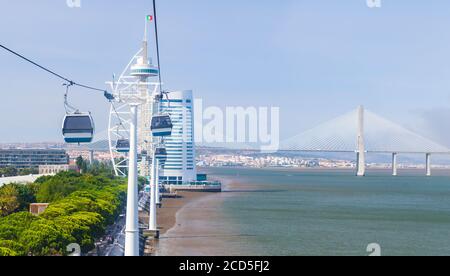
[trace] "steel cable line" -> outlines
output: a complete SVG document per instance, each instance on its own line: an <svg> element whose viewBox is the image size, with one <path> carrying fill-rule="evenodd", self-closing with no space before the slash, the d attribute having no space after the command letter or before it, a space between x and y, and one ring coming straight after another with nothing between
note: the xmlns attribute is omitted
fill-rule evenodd
<svg viewBox="0 0 450 276"><path fill-rule="evenodd" d="M153 6L154 18L155 24L154 22L155 30L155 41L156 45L157 59L159 71L158 78L159 76L159 82L160 84L159 87L161 95L163 92L162 86L161 67L160 59L159 40L158 32L157 17L156 4L156 0L153 0ZM162 95L161 96L162 98Z"/></svg>
<svg viewBox="0 0 450 276"><path fill-rule="evenodd" d="M39 64L22 55L7 47L1 44L0 43L0 47L18 57L45 71L65 81L66 85L71 86L77 86L86 89L101 92L103 92L105 97L110 101L114 99L113 95L108 92L108 91L90 86L78 83L63 76Z"/></svg>
<svg viewBox="0 0 450 276"><path fill-rule="evenodd" d="M111 103L113 110L114 111L116 115L119 120L119 124L127 134L129 137L130 135L130 134L128 130L125 126L124 122L120 116L114 104L112 103ZM117 128L117 131L119 131L119 128Z"/></svg>

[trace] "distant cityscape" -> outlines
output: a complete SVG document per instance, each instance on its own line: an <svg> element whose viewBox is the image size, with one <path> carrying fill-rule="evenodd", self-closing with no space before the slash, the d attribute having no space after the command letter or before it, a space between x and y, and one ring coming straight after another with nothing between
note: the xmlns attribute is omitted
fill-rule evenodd
<svg viewBox="0 0 450 276"><path fill-rule="evenodd" d="M357 166L355 158L351 155L345 154L325 154L321 156L311 156L311 154L293 153L281 153L265 154L247 151L234 151L222 149L204 148L198 150L198 167L238 167L261 168L313 168L336 169L355 169ZM368 168L375 169L391 169L393 164L389 161L384 161L386 157L380 158L375 156L374 161L369 160L366 164ZM398 169L425 169L426 166L424 162L417 161L413 158L411 159L405 158L404 162L398 164ZM432 167L435 169L450 169L450 165L445 163L441 164L436 163Z"/></svg>
<svg viewBox="0 0 450 276"><path fill-rule="evenodd" d="M76 146L71 146L63 143L49 142L41 142L39 143L6 143L0 144L0 150L27 150L31 149L50 150L65 150L69 158L69 160L73 160L80 156L87 160L91 158L100 162L107 161L111 161L111 155L110 151L104 150L92 150Z"/></svg>
<svg viewBox="0 0 450 276"><path fill-rule="evenodd" d="M297 155L277 153L271 154L264 154L252 152L227 150L210 148L199 148L196 160L197 167L236 167L259 168L312 168L345 169L352 169L356 168L356 161L350 158L312 157ZM10 143L0 144L0 150L7 150L47 149L56 150L65 150L68 157L69 163L73 163L76 158L80 156L87 160L95 160L101 162L108 162L112 159L109 150L95 150L82 148L75 146L66 147L68 146L62 143L46 142L39 143ZM374 169L391 169L391 163L387 162L368 162L366 167ZM425 169L425 164L411 162L406 163L402 163L397 166L401 169ZM450 169L450 165L440 164L442 165L435 164L432 168L439 169ZM45 161L42 165L46 165Z"/></svg>
<svg viewBox="0 0 450 276"><path fill-rule="evenodd" d="M243 154L221 154L213 155L210 154L206 155L199 155L198 166L203 167L239 167L262 168L318 168L341 169L352 169L356 168L356 161L352 160L329 159L323 158L313 158L289 157L273 155L257 156L251 156ZM367 168L378 169L391 169L391 163L367 163ZM425 164L399 164L397 168L404 169L425 169ZM433 168L442 169L450 169L450 165L434 165Z"/></svg>

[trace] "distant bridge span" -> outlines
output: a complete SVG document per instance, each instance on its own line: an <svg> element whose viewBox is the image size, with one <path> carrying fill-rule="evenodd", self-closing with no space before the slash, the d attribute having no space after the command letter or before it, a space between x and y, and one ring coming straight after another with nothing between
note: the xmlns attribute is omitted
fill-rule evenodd
<svg viewBox="0 0 450 276"><path fill-rule="evenodd" d="M424 154L426 165L426 174L431 176L431 155L450 155L450 148L415 133L360 106L357 109L337 117L290 138L280 142L278 152L297 152L314 153L319 152L342 153L352 153L356 154L357 160L357 176L364 176L366 171L366 155L371 153L378 154L392 154L392 174L397 176L397 158L399 154ZM213 145L218 148L248 151L260 151L260 146L230 144L229 143ZM103 140L103 135L99 134L97 142L91 145L88 149L93 150L107 148L107 142ZM209 146L202 144L201 146Z"/></svg>
<svg viewBox="0 0 450 276"><path fill-rule="evenodd" d="M397 158L398 154L424 154L426 161L426 174L431 177L431 155L450 155L450 149L373 113L365 110L361 105L357 110L350 112L320 125L314 128L281 142L280 147L280 151L285 152L293 151L302 152L325 152L348 153L356 153L357 157L357 176L364 176L366 172L366 153L375 153L392 154L392 175L397 176Z"/></svg>

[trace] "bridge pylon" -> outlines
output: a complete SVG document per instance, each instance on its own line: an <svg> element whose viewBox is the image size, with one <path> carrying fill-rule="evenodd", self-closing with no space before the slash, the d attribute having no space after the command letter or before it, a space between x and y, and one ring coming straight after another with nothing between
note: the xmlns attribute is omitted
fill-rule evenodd
<svg viewBox="0 0 450 276"><path fill-rule="evenodd" d="M365 156L366 154L365 148L364 131L364 107L359 105L358 110L357 135L357 176L365 176L366 168Z"/></svg>
<svg viewBox="0 0 450 276"><path fill-rule="evenodd" d="M398 155L397 153L393 153L392 156L392 174L393 176L397 176L398 174L398 164L397 159Z"/></svg>
<svg viewBox="0 0 450 276"><path fill-rule="evenodd" d="M432 175L431 168L431 153L427 153L426 156L426 176L430 176Z"/></svg>

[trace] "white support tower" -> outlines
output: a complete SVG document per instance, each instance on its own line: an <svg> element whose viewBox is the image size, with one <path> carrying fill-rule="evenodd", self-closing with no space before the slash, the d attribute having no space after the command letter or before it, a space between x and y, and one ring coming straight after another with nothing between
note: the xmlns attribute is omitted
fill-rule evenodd
<svg viewBox="0 0 450 276"><path fill-rule="evenodd" d="M398 158L397 159L398 155L397 153L393 153L392 156L392 174L393 176L397 176L398 174L398 166L397 162Z"/></svg>
<svg viewBox="0 0 450 276"><path fill-rule="evenodd" d="M152 157L151 174L150 195L150 203L149 224L149 230L152 231L158 231L157 227L156 208L157 208L156 201L156 191L158 184L158 182L156 178L158 167L158 162L155 156L155 152L153 151Z"/></svg>
<svg viewBox="0 0 450 276"><path fill-rule="evenodd" d="M130 133L130 143L129 162L127 198L127 204L125 238L125 256L139 256L139 233L138 210L138 188L137 181L138 183L137 166L137 119L138 105L130 105L131 112Z"/></svg>
<svg viewBox="0 0 450 276"><path fill-rule="evenodd" d="M365 158L365 154L364 129L364 109L363 105L358 107L357 136L357 176L365 176L366 167Z"/></svg>
<svg viewBox="0 0 450 276"><path fill-rule="evenodd" d="M93 164L95 160L93 159L95 159L94 156L94 150L90 150L89 153L89 162L91 166Z"/></svg>
<svg viewBox="0 0 450 276"><path fill-rule="evenodd" d="M137 115L141 112L145 115L149 115L148 122L151 118L147 108L153 105L154 95L161 84L158 82L147 82L148 78L153 77L157 77L159 73L159 69L151 64L148 58L147 43L147 22L146 20L144 38L141 49L135 54L123 71L118 80L114 80L108 83L112 88L114 99L111 103L109 126L109 143L112 161L117 176L128 176L128 186L125 236L125 256L139 256L139 235L138 204L138 169L149 166L138 166L138 155L144 152L150 153L154 142L146 139L145 131L150 132L150 126L142 125L142 115L140 122ZM129 152L125 154L116 147L118 139L127 139L130 145ZM144 170L140 175L149 175ZM142 158L143 162L146 163L146 158Z"/></svg>
<svg viewBox="0 0 450 276"><path fill-rule="evenodd" d="M156 190L155 194L156 198L156 204L157 206L161 206L161 202L160 187L160 173L161 167L160 163L158 159L156 159L157 167L155 179L156 179Z"/></svg>
<svg viewBox="0 0 450 276"><path fill-rule="evenodd" d="M159 172L160 168L158 159L156 157L156 145L160 145L162 141L162 137L153 137L153 135L150 131L152 141L152 145L150 149L148 149L152 152L151 167L151 171L150 194L150 199L149 226L148 230L157 234L154 235L158 238L159 234L157 222L157 207L159 203ZM152 105L151 115L148 122L150 122L152 116L158 115L160 108L160 100L156 93Z"/></svg>

